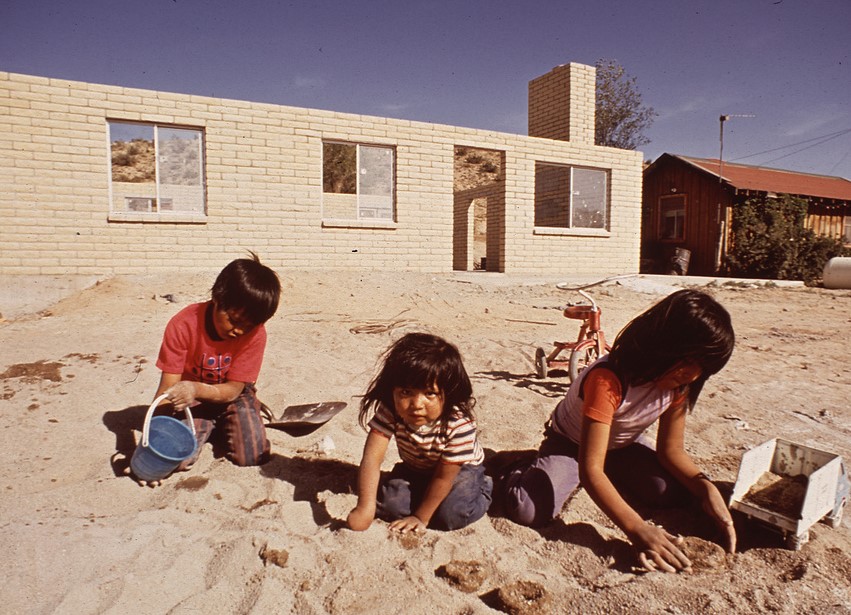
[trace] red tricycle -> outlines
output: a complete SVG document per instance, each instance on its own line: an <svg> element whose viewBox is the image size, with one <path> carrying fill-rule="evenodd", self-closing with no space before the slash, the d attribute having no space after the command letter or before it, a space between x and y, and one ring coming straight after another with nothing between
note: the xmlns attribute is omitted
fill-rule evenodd
<svg viewBox="0 0 851 615"><path fill-rule="evenodd" d="M601 310L591 296L582 290L568 287L562 284L556 286L563 290L574 290L587 299L589 303L569 303L563 310L564 317L581 321L580 329L576 341L570 342L555 341L553 349L548 353L541 347L536 349L535 364L537 376L542 379L546 378L550 369L558 367L568 367L568 374L571 382L577 378L581 371L596 360L610 351L611 347L606 341L601 325ZM569 357L560 356L565 351L569 351Z"/></svg>

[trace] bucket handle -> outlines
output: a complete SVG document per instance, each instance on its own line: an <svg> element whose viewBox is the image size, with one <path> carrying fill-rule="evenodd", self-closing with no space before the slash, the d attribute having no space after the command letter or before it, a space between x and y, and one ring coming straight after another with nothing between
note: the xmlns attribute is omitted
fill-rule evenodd
<svg viewBox="0 0 851 615"><path fill-rule="evenodd" d="M151 404L146 414L143 429L142 442L142 446L146 448L148 447L148 440L150 423L155 409L162 401L168 398L168 394L163 394L155 399ZM192 415L188 406L183 410L185 411L193 437L197 436Z"/></svg>

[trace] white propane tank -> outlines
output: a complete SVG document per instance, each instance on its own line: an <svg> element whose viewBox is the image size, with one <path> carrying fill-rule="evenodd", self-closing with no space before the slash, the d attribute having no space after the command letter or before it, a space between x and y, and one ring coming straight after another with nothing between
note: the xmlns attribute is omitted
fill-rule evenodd
<svg viewBox="0 0 851 615"><path fill-rule="evenodd" d="M823 271L823 283L825 288L836 289L851 289L851 257L832 257L826 264Z"/></svg>

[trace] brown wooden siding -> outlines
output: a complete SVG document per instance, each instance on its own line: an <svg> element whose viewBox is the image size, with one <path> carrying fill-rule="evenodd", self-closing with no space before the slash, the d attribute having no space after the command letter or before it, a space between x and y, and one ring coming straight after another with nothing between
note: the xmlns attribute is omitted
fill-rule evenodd
<svg viewBox="0 0 851 615"><path fill-rule="evenodd" d="M737 192L729 185L719 183L717 177L697 168L674 156L664 154L644 173L642 217L641 266L643 272L668 273L670 260L675 248L683 248L690 251L689 275L713 275L717 273L716 258L721 227L719 223L719 204L722 216L727 215L725 230L729 249L729 224L731 209L750 198L765 196L765 192L741 190ZM844 223L847 217L851 216L851 203L843 201L832 201L810 198L806 225L819 235L839 237L845 233ZM686 199L685 232L682 241L666 240L660 237L660 202L665 196L684 195Z"/></svg>
<svg viewBox="0 0 851 615"><path fill-rule="evenodd" d="M816 204L809 206L806 227L812 229L816 234L832 237L841 237L844 233L844 223L845 215L842 206Z"/></svg>
<svg viewBox="0 0 851 615"><path fill-rule="evenodd" d="M683 162L673 159L660 161L657 166L645 175L643 196L644 210L642 237L642 262L645 270L665 273L669 259L676 247L690 250L689 275L711 275L716 272L715 261L719 232L718 215L719 203L723 209L730 201L729 194L714 180L702 173L697 172ZM685 195L686 200L685 231L683 241L664 240L660 238L660 199L675 194Z"/></svg>

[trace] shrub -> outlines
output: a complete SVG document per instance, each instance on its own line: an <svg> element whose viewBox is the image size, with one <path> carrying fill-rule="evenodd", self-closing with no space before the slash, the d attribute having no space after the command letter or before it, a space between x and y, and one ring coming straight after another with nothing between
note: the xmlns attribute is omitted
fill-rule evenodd
<svg viewBox="0 0 851 615"><path fill-rule="evenodd" d="M727 255L726 266L729 273L738 277L780 279L799 279L811 285L821 277L824 265L831 257L843 254L845 250L840 239L820 236L804 226L807 213L807 202L802 199L785 195L779 199L758 198L749 200L733 208L731 227L731 246Z"/></svg>

